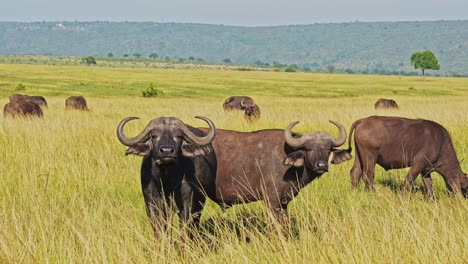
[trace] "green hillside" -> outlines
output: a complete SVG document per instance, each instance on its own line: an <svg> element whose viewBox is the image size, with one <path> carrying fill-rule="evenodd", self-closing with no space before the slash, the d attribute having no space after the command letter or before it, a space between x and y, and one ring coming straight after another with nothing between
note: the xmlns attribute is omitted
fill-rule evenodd
<svg viewBox="0 0 468 264"><path fill-rule="evenodd" d="M110 52L117 56L140 54L145 58L151 53L157 53L160 57L201 59L213 62L219 62L228 57L234 63L245 64L262 63L271 65L286 64L294 64L312 69L326 69L332 66L337 70L349 70L369 73L385 71L405 72L416 71L409 66L410 55L414 52L428 49L433 51L439 59L441 68L438 74L457 74L468 75L468 21L407 22L358 22L264 27L245 27L197 24L138 22L38 22L32 23L0 22L0 54L34 54L80 56L90 55L105 56Z"/></svg>

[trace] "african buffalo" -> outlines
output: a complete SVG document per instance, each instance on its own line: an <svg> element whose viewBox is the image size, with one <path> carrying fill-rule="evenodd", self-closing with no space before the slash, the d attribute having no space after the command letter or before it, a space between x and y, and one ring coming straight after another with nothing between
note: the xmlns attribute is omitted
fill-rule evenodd
<svg viewBox="0 0 468 264"><path fill-rule="evenodd" d="M23 101L19 100L21 101L11 101L4 106L4 109L3 113L4 117L9 117L7 116L16 117L22 116L25 117L35 117L33 116L42 117L43 113L39 105L36 104L32 102L27 101Z"/></svg>
<svg viewBox="0 0 468 264"><path fill-rule="evenodd" d="M33 96L18 94L14 94L9 97L10 102L13 101L20 101L24 100L25 101L34 103L40 106L41 107L48 107L47 102L43 96Z"/></svg>
<svg viewBox="0 0 468 264"><path fill-rule="evenodd" d="M377 109L399 109L399 108L396 102L392 99L387 99L381 98L374 104L374 108Z"/></svg>
<svg viewBox="0 0 468 264"><path fill-rule="evenodd" d="M88 111L87 103L84 97L82 96L71 96L67 98L65 103L66 107L66 109L75 109L84 111Z"/></svg>
<svg viewBox="0 0 468 264"><path fill-rule="evenodd" d="M356 187L362 177L367 189L374 190L374 172L376 162L386 170L411 167L406 178L403 191L410 189L415 178L421 173L425 187L430 198L434 198L432 186L431 172L435 171L441 174L449 191L459 192L461 188L464 196L468 196L468 176L462 172L460 165L453 147L450 135L444 127L432 121L420 119L411 119L399 117L372 116L355 121L352 125L349 134L349 146L347 150L342 150L335 153L334 163L339 163L351 159L351 138L354 130L355 151L356 159L350 172L352 186Z"/></svg>
<svg viewBox="0 0 468 264"><path fill-rule="evenodd" d="M174 198L178 210L179 217L182 223L198 226L201 212L204 206L205 200L204 189L214 189L214 182L216 170L216 159L212 150L211 144L216 134L216 129L212 121L204 117L195 117L205 121L209 124L210 128L207 134L197 129L186 125L179 119L172 117L161 117L152 120L140 134L130 139L124 135L123 128L128 121L139 118L135 117L127 117L120 122L117 128L117 136L121 143L129 147L125 153L143 156L141 171L142 190L146 206L146 212L150 219L156 235L161 231L167 218L170 213L167 209L171 207L169 201Z"/></svg>
<svg viewBox="0 0 468 264"><path fill-rule="evenodd" d="M240 110L244 111L244 116L248 122L252 122L260 118L260 109L257 104L255 104L252 98L245 96L231 96L224 101L223 107L225 111Z"/></svg>
<svg viewBox="0 0 468 264"><path fill-rule="evenodd" d="M311 132L301 136L291 133L291 129L299 122L292 122L286 130L278 129L269 129L250 132L241 132L218 129L216 137L212 144L217 160L217 172L214 193L207 191L209 197L224 208L240 203L245 203L260 200L265 200L269 208L278 216L282 216L286 211L288 203L297 195L300 189L324 173L328 171L328 160L335 147L343 145L346 139L346 131L342 125L333 121L329 121L337 126L341 134L337 139L324 132Z"/></svg>

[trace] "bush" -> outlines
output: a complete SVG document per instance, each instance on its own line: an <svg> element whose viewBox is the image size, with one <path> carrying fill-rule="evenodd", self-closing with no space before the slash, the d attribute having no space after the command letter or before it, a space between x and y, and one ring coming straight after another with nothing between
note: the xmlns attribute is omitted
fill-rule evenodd
<svg viewBox="0 0 468 264"><path fill-rule="evenodd" d="M26 88L26 86L20 83L16 86L15 90L18 91L25 90Z"/></svg>
<svg viewBox="0 0 468 264"><path fill-rule="evenodd" d="M296 72L296 69L291 67L286 68L284 71L287 72Z"/></svg>
<svg viewBox="0 0 468 264"><path fill-rule="evenodd" d="M161 90L154 87L156 86L152 83L150 83L148 88L147 89L142 91L142 96L145 97L152 97L163 96L164 94L165 93Z"/></svg>

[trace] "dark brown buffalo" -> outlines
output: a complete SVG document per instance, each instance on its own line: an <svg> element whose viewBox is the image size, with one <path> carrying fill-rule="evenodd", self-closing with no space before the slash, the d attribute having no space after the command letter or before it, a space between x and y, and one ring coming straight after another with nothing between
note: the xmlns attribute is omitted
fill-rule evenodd
<svg viewBox="0 0 468 264"><path fill-rule="evenodd" d="M334 163L338 163L351 159L351 138L354 130L355 152L355 162L350 172L352 186L356 187L362 177L367 189L374 190L374 176L375 164L379 164L386 170L411 167L406 178L403 191L408 191L418 174L422 175L425 187L430 198L434 198L432 188L431 172L435 171L441 174L449 191L459 192L461 188L464 196L468 196L468 176L462 172L461 168L452 144L450 136L446 129L433 121L418 119L410 119L398 117L372 116L353 122L349 134L349 148L335 153Z"/></svg>
<svg viewBox="0 0 468 264"><path fill-rule="evenodd" d="M34 103L40 106L41 107L48 107L47 102L43 96L33 96L18 94L13 94L15 95L11 95L9 98L10 101L20 101L24 100L25 101Z"/></svg>
<svg viewBox="0 0 468 264"><path fill-rule="evenodd" d="M65 106L66 104L66 109L75 109L79 110L88 111L87 103L84 97L82 96L70 96L70 97L66 99Z"/></svg>
<svg viewBox="0 0 468 264"><path fill-rule="evenodd" d="M4 117L21 117L19 116L26 117L35 117L33 116L42 117L43 113L40 107L36 104L28 101L21 100L19 101L11 101L4 106L4 109L3 113Z"/></svg>
<svg viewBox="0 0 468 264"><path fill-rule="evenodd" d="M399 109L399 108L396 102L392 99L387 99L381 98L374 104L374 108L377 109Z"/></svg>
<svg viewBox="0 0 468 264"><path fill-rule="evenodd" d="M135 117L127 117L120 122L117 128L117 136L121 143L129 147L125 153L143 156L141 171L142 190L146 206L146 211L151 221L154 230L157 235L163 229L166 221L170 214L168 210L171 206L169 201L174 198L178 211L179 217L182 223L198 226L201 212L204 206L205 200L204 189L214 189L214 185L216 169L216 159L212 150L211 143L215 137L216 130L212 121L204 117L195 117L205 121L209 124L210 128L207 134L199 130L184 124L181 120L171 117L162 117L153 119L140 134L130 139L124 135L123 128L128 121L139 118Z"/></svg>
<svg viewBox="0 0 468 264"><path fill-rule="evenodd" d="M291 129L299 122L291 123L286 130L278 129L270 129L251 132L241 132L218 129L216 137L212 144L216 155L217 163L217 169L215 185L215 189L207 190L207 195L224 208L240 203L246 203L264 199L276 215L280 216L285 213L289 202L298 194L299 190L324 173L328 171L328 160L335 147L341 146L346 141L346 131L342 125L334 121L330 121L339 128L340 135L337 139L324 132L311 132L301 136L291 133Z"/></svg>
<svg viewBox="0 0 468 264"><path fill-rule="evenodd" d="M248 122L253 122L260 118L260 109L257 104L255 104L252 98L245 96L231 96L224 101L223 107L225 111L240 110L244 111L244 116Z"/></svg>

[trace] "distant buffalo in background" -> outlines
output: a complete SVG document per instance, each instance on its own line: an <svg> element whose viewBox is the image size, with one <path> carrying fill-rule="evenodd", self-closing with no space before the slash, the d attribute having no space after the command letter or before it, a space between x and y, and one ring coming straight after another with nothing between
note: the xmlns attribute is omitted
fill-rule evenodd
<svg viewBox="0 0 468 264"><path fill-rule="evenodd" d="M87 103L84 97L82 96L70 96L70 97L66 99L65 106L66 104L66 109L75 109L79 110L88 111Z"/></svg>
<svg viewBox="0 0 468 264"><path fill-rule="evenodd" d="M3 113L4 117L33 117L37 116L38 117L42 117L43 113L40 106L38 104L31 102L23 100L18 100L20 101L11 101L4 106L4 110Z"/></svg>
<svg viewBox="0 0 468 264"><path fill-rule="evenodd" d="M244 111L244 116L248 122L252 122L260 118L260 109L257 104L256 105L254 101L252 98L245 96L231 96L224 101L223 107L225 111L240 110Z"/></svg>
<svg viewBox="0 0 468 264"><path fill-rule="evenodd" d="M48 106L47 102L43 96L33 96L18 94L14 94L9 97L10 102L17 101L25 101L29 102L34 103L41 107L48 107Z"/></svg>
<svg viewBox="0 0 468 264"><path fill-rule="evenodd" d="M399 108L396 102L392 99L387 99L381 98L374 104L374 108L377 109L399 109Z"/></svg>

